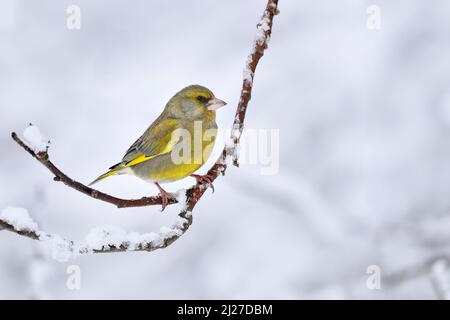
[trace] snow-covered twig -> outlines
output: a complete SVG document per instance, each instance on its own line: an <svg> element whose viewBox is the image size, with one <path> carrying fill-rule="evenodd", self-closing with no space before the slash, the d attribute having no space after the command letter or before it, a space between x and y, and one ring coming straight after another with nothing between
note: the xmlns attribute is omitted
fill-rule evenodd
<svg viewBox="0 0 450 320"><path fill-rule="evenodd" d="M38 225L31 218L26 210L22 208L13 208L9 207L0 212L0 229L7 230L32 239L40 241L50 252L52 257L57 260L63 262L84 254L135 251L153 251L159 249L165 248L171 244L185 233L192 223L192 216L190 212L184 210L178 217L178 220L170 227L162 227L159 233L154 232L141 234L134 232L128 233L120 228L109 226L100 226L91 230L83 240L77 242L63 238L59 235L47 233L39 229Z"/></svg>
<svg viewBox="0 0 450 320"><path fill-rule="evenodd" d="M233 124L231 138L233 142L232 146L226 145L213 166L209 169L208 174L212 183L220 175L224 175L227 167L227 160L231 155L234 164L238 167L238 150L239 140L243 130L245 117L248 104L251 98L254 77L256 68L268 45L272 30L273 17L280 12L277 10L278 0L269 0L260 21L257 25L257 32L251 51L246 60L240 97ZM160 238L156 246L154 240L147 242L133 243L127 240L107 244L96 249L92 248L80 247L72 241L65 240L55 235L51 235L33 228L22 230L10 222L0 219L0 230L5 229L35 240L55 242L59 246L67 247L70 252L82 253L89 252L114 252L129 251L131 247L133 251L143 250L148 251L166 247L179 238L189 227L192 223L192 217L191 213L196 205L210 185L198 184L185 191L186 201L182 210L178 215L182 222L178 224L177 231L166 237ZM148 206L162 204L162 198L158 196L146 197L139 199L121 199L91 188L67 176L50 161L47 141L40 136L40 131L36 129L29 131L28 145L20 139L16 133L12 133L13 140L54 174L54 180L62 182L67 186L93 198L113 204L119 208ZM174 197L169 197L169 204L173 204L179 201Z"/></svg>

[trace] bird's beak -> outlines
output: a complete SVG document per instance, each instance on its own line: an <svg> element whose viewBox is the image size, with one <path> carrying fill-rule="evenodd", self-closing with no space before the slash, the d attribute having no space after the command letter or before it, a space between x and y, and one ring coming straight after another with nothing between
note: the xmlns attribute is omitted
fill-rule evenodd
<svg viewBox="0 0 450 320"><path fill-rule="evenodd" d="M226 105L227 103L221 100L214 97L208 102L206 106L208 110L213 111L214 111Z"/></svg>

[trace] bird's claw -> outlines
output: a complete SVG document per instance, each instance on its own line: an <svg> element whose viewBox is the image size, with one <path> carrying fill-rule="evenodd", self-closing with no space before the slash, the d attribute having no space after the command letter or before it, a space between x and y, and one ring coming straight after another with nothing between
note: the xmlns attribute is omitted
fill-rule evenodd
<svg viewBox="0 0 450 320"><path fill-rule="evenodd" d="M213 183L214 177L211 175L205 174L207 175L202 175L192 174L191 177L195 178L198 184L206 184L210 186L212 190L213 194L215 192Z"/></svg>
<svg viewBox="0 0 450 320"><path fill-rule="evenodd" d="M157 183L154 184L158 187L159 191L159 196L160 196L162 200L161 207L162 205L161 212L163 212L165 208L166 208L169 203L169 198L173 197L172 196L172 194L171 194L166 191Z"/></svg>
<svg viewBox="0 0 450 320"><path fill-rule="evenodd" d="M161 212L163 212L167 206L169 201L169 195L166 193L159 193L160 196L162 200L161 207Z"/></svg>

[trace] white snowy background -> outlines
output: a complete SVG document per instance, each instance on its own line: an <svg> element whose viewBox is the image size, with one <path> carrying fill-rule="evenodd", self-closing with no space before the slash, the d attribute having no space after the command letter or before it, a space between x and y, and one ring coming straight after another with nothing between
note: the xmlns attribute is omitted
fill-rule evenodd
<svg viewBox="0 0 450 320"><path fill-rule="evenodd" d="M433 299L442 297L446 270L445 263L434 267L426 262L450 253L450 33L450 1L394 0L366 1L280 0L280 15L276 17L271 43L257 70L253 95L248 111L247 128L280 129L280 169L277 175L261 175L261 166L242 164L239 169L231 168L226 177L216 181L214 195L209 190L194 211L194 224L181 239L166 249L153 252L86 255L62 264L50 258L37 242L0 230L0 299L183 298L362 298L367 299L420 298ZM94 227L106 224L141 233L155 231L176 221L177 207L171 206L162 214L157 207L119 209L87 197L52 180L50 173L10 140L10 131L22 132L29 122L38 125L51 142L50 155L55 164L72 177L87 183L121 158L126 149L159 114L167 100L180 88L195 83L206 85L230 105L218 112L219 128L229 129L238 100L244 63L252 43L257 22L265 6L266 0L191 1L47 0L1 0L0 5L0 210L9 206L26 208L42 229L73 239L81 239ZM98 185L99 189L118 196L134 198L158 193L155 187L132 177L121 175ZM81 7L81 30L66 29L66 7L72 3ZM381 31L366 28L367 8L373 3L381 8ZM382 272L380 290L369 290L366 285L368 265L378 265ZM72 264L81 267L81 289L69 290L66 284ZM170 192L191 185L194 180L190 178L165 186ZM433 281L435 269L442 269L439 281Z"/></svg>

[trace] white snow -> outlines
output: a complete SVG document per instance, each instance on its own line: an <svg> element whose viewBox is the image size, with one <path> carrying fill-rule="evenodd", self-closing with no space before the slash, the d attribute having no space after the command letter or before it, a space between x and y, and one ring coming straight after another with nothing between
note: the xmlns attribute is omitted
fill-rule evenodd
<svg viewBox="0 0 450 320"><path fill-rule="evenodd" d="M180 220L170 227L161 227L160 230L160 237L162 238L166 238L171 237L175 235L180 236L184 233L183 232L181 229L185 222L186 222L185 219Z"/></svg>
<svg viewBox="0 0 450 320"><path fill-rule="evenodd" d="M27 210L23 208L15 207L6 207L0 214L0 219L14 226L15 231L37 231L38 226L31 218Z"/></svg>
<svg viewBox="0 0 450 320"><path fill-rule="evenodd" d="M118 247L124 243L126 236L126 232L122 229L118 227L110 226L106 225L102 225L92 229L89 233L88 233L83 242L89 250L100 250L109 246L114 246Z"/></svg>
<svg viewBox="0 0 450 320"><path fill-rule="evenodd" d="M262 45L260 46L267 44L268 40L268 38L265 33L266 32L270 29L270 21L269 16L267 12L265 12L265 13L261 20L258 24L257 26L257 30L255 38L255 44Z"/></svg>
<svg viewBox="0 0 450 320"><path fill-rule="evenodd" d="M227 157L226 161L229 161L228 157L232 157L232 159L237 159L239 150L238 149L240 148L239 143L235 143L241 138L242 132L240 129L239 123L234 123L232 129L227 131L229 134L229 138L226 138L225 145L225 146L227 153Z"/></svg>
<svg viewBox="0 0 450 320"><path fill-rule="evenodd" d="M235 123L231 132L231 135L230 135L233 140L234 141L239 140L242 133L241 129L239 124Z"/></svg>
<svg viewBox="0 0 450 320"><path fill-rule="evenodd" d="M33 221L28 212L27 209L18 207L7 207L0 213L0 219L14 226L15 231L32 231L38 235L40 243L48 249L52 258L60 262L64 262L74 257L73 243L63 238L58 235L52 234L51 235L39 230L37 223Z"/></svg>
<svg viewBox="0 0 450 320"><path fill-rule="evenodd" d="M126 241L128 244L128 251L131 251L139 249L139 247L148 247L148 244L152 243L154 241L159 237L158 234L153 232L141 234L137 232L131 232L126 235Z"/></svg>
<svg viewBox="0 0 450 320"><path fill-rule="evenodd" d="M252 70L251 71L252 56L250 53L247 58L245 66L243 72L243 79L250 82L251 85L253 82L253 78L254 74Z"/></svg>
<svg viewBox="0 0 450 320"><path fill-rule="evenodd" d="M65 239L58 235L52 234L52 235L40 232L40 236L39 241L49 250L51 257L55 260L59 262L65 262L75 257L80 253L74 249L74 244L70 241Z"/></svg>
<svg viewBox="0 0 450 320"><path fill-rule="evenodd" d="M28 146L36 153L43 152L47 151L49 144L50 143L48 139L43 136L39 127L30 124L24 131L23 134Z"/></svg>
<svg viewBox="0 0 450 320"><path fill-rule="evenodd" d="M180 189L175 193L175 197L178 202L178 207L182 210L186 208L187 202L186 189Z"/></svg>
<svg viewBox="0 0 450 320"><path fill-rule="evenodd" d="M172 229L166 226L164 226L160 228L160 233L165 234L165 233L169 233Z"/></svg>
<svg viewBox="0 0 450 320"><path fill-rule="evenodd" d="M175 236L180 236L184 233L181 229L186 221L184 218L180 218L175 224L170 227L165 226L161 227L159 233L155 233L153 232L141 234L137 232L129 232L129 233L118 227L105 225L99 226L91 230L83 240L73 246L75 255L86 253L91 253L95 250L107 249L111 247L119 247L123 246L127 248L127 251L132 251L151 246L155 248L162 246L167 238Z"/></svg>
<svg viewBox="0 0 450 320"><path fill-rule="evenodd" d="M181 236L183 232L181 228L186 221L185 219L181 219L171 227L162 226L159 233L152 232L141 234L137 232L127 232L119 227L104 225L99 226L91 230L84 239L74 246L77 250L72 250L78 254L91 253L95 250L107 249L111 247L126 247L128 251L133 251L142 248L148 248L149 246L158 247L164 243L164 240L175 235Z"/></svg>
<svg viewBox="0 0 450 320"><path fill-rule="evenodd" d="M254 73L251 69L251 64L253 60L252 55L256 50L256 46L261 46L266 47L270 39L268 35L266 37L266 32L270 30L270 21L268 12L265 12L259 23L257 25L257 30L254 41L252 53L248 55L243 72L243 77L244 81L248 81L253 86L253 81Z"/></svg>
<svg viewBox="0 0 450 320"><path fill-rule="evenodd" d="M128 233L124 230L118 227L103 225L91 230L85 238L80 243L81 251L91 252L94 250L106 249L110 247L115 247L126 246L128 251L138 250L141 247L146 248L161 236L153 232L141 234L137 232L130 232Z"/></svg>

